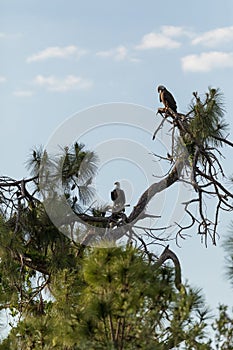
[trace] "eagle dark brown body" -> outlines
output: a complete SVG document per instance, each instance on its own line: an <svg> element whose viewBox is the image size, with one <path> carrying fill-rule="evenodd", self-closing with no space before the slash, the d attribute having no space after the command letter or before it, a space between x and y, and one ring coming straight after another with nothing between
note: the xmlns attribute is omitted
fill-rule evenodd
<svg viewBox="0 0 233 350"><path fill-rule="evenodd" d="M160 85L161 86L158 86L159 99L164 105L166 109L169 108L171 108L176 114L177 110L177 105L175 100L173 96L164 86Z"/></svg>
<svg viewBox="0 0 233 350"><path fill-rule="evenodd" d="M115 182L115 188L111 193L111 198L113 202L113 212L119 212L124 211L125 204L126 198L125 200L125 195L124 191L120 188L120 184L119 182Z"/></svg>

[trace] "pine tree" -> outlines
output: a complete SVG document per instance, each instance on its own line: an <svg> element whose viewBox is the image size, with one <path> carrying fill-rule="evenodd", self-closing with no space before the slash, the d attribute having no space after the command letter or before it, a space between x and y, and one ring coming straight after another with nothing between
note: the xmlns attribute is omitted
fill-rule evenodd
<svg viewBox="0 0 233 350"><path fill-rule="evenodd" d="M151 184L141 196L128 217L123 212L121 220L116 220L102 208L93 206L94 191L91 183L97 170L97 156L78 143L61 149L60 155L51 156L40 148L34 149L28 162L31 178L17 180L1 175L0 187L0 310L6 310L15 321L8 336L0 345L0 349L8 350L55 349L63 350L132 349L188 349L207 350L232 348L232 319L226 306L220 306L219 315L213 323L216 347L207 335L209 311L199 291L182 282L181 266L177 257L167 246L159 258L151 247L157 243L166 242L168 238L157 235L157 228L138 226L136 222L150 216L146 210L149 201L157 194L179 181L186 181L194 191L195 200L185 204L185 210L191 220L191 224L187 226L178 225L177 237L182 237L183 232L196 225L198 233L207 240L208 234L215 245L219 211L223 209L232 210L231 200L233 195L218 179L224 175L218 156L221 145L233 146L224 133L226 126L223 120L222 98L219 90L210 89L202 100L196 92L188 113L184 115L167 110L163 120L171 119L172 129L171 135L173 147L169 161L173 168L161 181ZM211 196L218 200L212 221L204 210L204 196ZM129 242L120 248L116 242L124 236ZM194 214L189 208L195 201L199 210ZM160 229L165 237L166 227ZM70 207L70 212L66 214L65 207ZM100 242L105 236L104 248ZM146 235L147 239L143 239L140 232ZM58 221L54 225L53 214ZM169 266L168 259L174 264ZM190 178L184 178L187 172Z"/></svg>

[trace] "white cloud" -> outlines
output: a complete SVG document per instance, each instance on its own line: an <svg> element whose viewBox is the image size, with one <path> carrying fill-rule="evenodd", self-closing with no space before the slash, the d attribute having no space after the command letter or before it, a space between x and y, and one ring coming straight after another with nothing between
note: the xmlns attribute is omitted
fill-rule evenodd
<svg viewBox="0 0 233 350"><path fill-rule="evenodd" d="M143 37L140 44L136 46L136 49L141 50L157 48L165 48L170 49L177 48L181 46L181 43L177 41L172 39L166 35L164 34L151 32L143 36Z"/></svg>
<svg viewBox="0 0 233 350"><path fill-rule="evenodd" d="M5 38L6 36L6 34L2 32L0 32L0 38Z"/></svg>
<svg viewBox="0 0 233 350"><path fill-rule="evenodd" d="M78 47L74 45L69 45L71 46L61 47L56 46L52 47L49 47L39 52L28 57L26 61L29 63L34 62L40 61L44 61L51 58L67 58L71 56L79 57L85 54L86 54L86 50L79 48Z"/></svg>
<svg viewBox="0 0 233 350"><path fill-rule="evenodd" d="M38 86L43 87L50 91L63 92L64 92L77 89L88 89L92 87L94 83L90 80L84 78L72 75L69 75L62 79L58 78L54 76L49 76L37 75L34 80L34 84Z"/></svg>
<svg viewBox="0 0 233 350"><path fill-rule="evenodd" d="M165 26L161 26L159 32L151 32L144 35L141 40L140 44L136 46L136 49L141 50L151 49L155 48L159 48L172 49L178 48L183 44L179 41L174 39L174 38L181 37L189 37L189 38L194 36L194 33L184 27L179 26L167 25L163 25Z"/></svg>
<svg viewBox="0 0 233 350"><path fill-rule="evenodd" d="M0 76L0 83L5 83L7 81L6 77L2 76Z"/></svg>
<svg viewBox="0 0 233 350"><path fill-rule="evenodd" d="M165 48L170 49L177 48L181 46L181 42L174 40L174 37L179 37L184 36L193 37L194 34L190 31L185 29L184 27L164 25L165 26L161 26L159 33L153 32L148 33L143 36L139 45L135 46L134 49L139 50L143 50L157 48ZM118 61L128 60L132 62L138 62L141 60L131 56L129 51L127 47L122 45L115 48L109 50L103 51L99 51L95 54L100 57L110 57Z"/></svg>
<svg viewBox="0 0 233 350"><path fill-rule="evenodd" d="M33 96L34 92L33 94L33 91L29 90L18 90L14 91L13 95L19 97L29 97Z"/></svg>
<svg viewBox="0 0 233 350"><path fill-rule="evenodd" d="M201 44L205 46L212 47L223 44L228 42L232 42L233 40L233 26L229 26L229 27L216 28L216 29L209 31L203 33L192 40L192 44L194 45Z"/></svg>
<svg viewBox="0 0 233 350"><path fill-rule="evenodd" d="M97 56L104 57L112 57L116 59L117 60L124 60L127 56L128 49L124 46L120 46L114 49L104 51L100 51L96 53Z"/></svg>
<svg viewBox="0 0 233 350"><path fill-rule="evenodd" d="M136 62L138 61L136 58L130 57L128 50L125 46L119 46L116 48L104 51L100 51L95 54L100 57L112 58L117 61L121 61L128 60L132 62Z"/></svg>
<svg viewBox="0 0 233 350"><path fill-rule="evenodd" d="M189 55L182 58L182 68L184 71L197 72L208 72L214 69L226 68L230 68L233 67L233 52L230 53L217 51L213 51L211 52L205 52L198 55L198 54Z"/></svg>
<svg viewBox="0 0 233 350"><path fill-rule="evenodd" d="M171 26L166 25L168 26L162 26L161 29L162 34L168 37L175 37L186 36L190 37L194 35L191 31L186 29L183 27L178 26L174 26L170 25Z"/></svg>

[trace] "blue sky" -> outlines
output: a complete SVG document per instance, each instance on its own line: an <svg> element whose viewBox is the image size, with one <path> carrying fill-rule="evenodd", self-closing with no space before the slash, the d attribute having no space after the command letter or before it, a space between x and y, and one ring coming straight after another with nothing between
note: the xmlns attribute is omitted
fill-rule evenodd
<svg viewBox="0 0 233 350"><path fill-rule="evenodd" d="M119 1L41 0L0 0L0 83L2 124L0 144L1 148L1 174L7 175L17 178L27 175L24 163L32 146L45 145L56 129L69 117L86 108L104 103L121 102L140 105L155 111L159 106L156 88L159 84L165 85L174 95L178 103L178 110L185 113L195 90L203 94L209 86L220 87L224 94L226 109L226 119L232 129L231 112L233 108L232 83L233 63L233 0L223 0L219 2L210 0L189 2L183 0L151 1ZM183 264L185 277L189 278L190 282L204 288L206 295L212 306L224 301L232 304L232 292L223 277L223 253L220 247L203 247L197 237L184 242L181 249L176 248ZM224 166L227 174L233 173L230 160L232 156L231 151L226 149ZM226 233L231 217L229 214L222 224L222 232ZM145 127L153 132L153 120ZM154 145L151 141L146 147L155 152Z"/></svg>

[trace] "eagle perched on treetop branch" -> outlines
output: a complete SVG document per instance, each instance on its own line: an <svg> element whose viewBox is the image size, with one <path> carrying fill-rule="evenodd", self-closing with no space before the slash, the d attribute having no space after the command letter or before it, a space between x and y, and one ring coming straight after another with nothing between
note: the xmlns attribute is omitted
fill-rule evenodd
<svg viewBox="0 0 233 350"><path fill-rule="evenodd" d="M177 112L177 105L175 100L171 93L162 85L159 85L158 87L159 99L164 105L165 107L165 111L167 108L171 108L176 114Z"/></svg>
<svg viewBox="0 0 233 350"><path fill-rule="evenodd" d="M113 202L113 206L112 211L115 212L120 212L125 210L125 201L126 203L125 195L124 191L120 188L120 183L118 182L116 182L114 183L115 187L112 191L111 194L111 198Z"/></svg>

